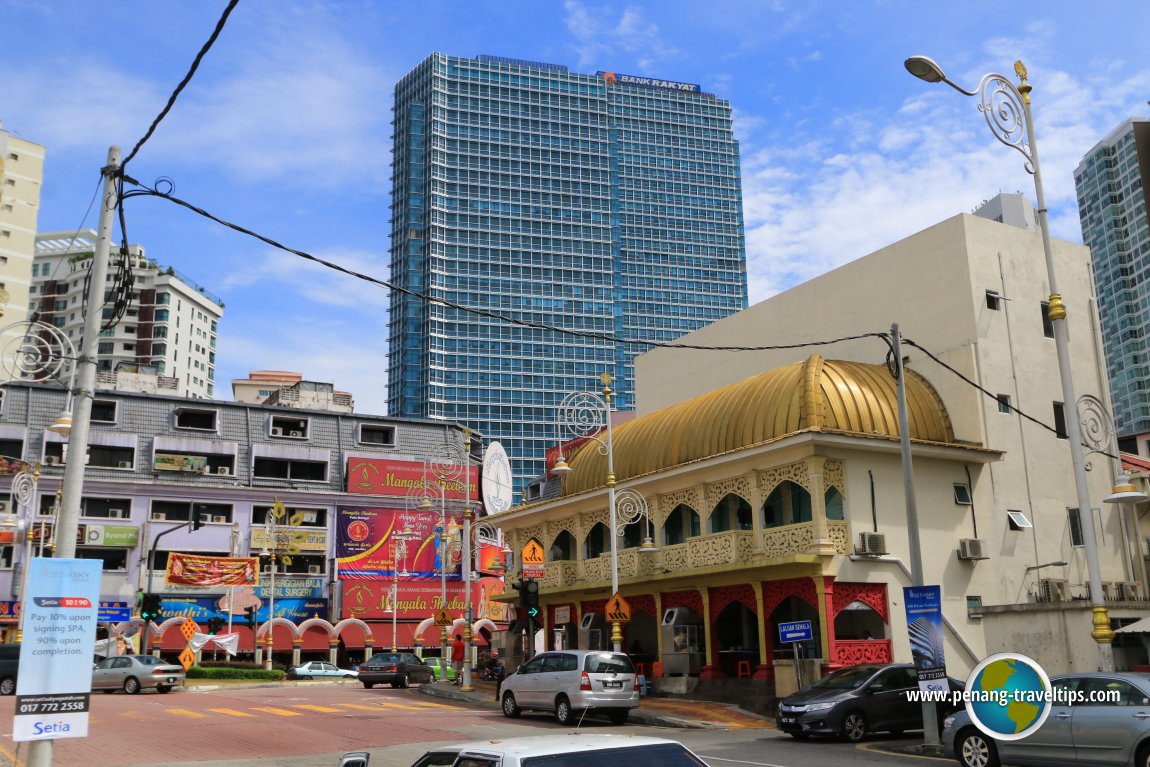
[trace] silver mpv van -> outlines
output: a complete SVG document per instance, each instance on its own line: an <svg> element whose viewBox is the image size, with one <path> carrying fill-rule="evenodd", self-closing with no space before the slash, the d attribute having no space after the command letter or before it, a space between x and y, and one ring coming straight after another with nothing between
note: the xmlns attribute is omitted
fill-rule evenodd
<svg viewBox="0 0 1150 767"><path fill-rule="evenodd" d="M553 711L560 724L567 726L577 723L584 712L605 713L614 724L625 724L631 709L639 706L640 694L637 675L629 657L625 654L608 651L567 650L540 653L504 679L500 691L502 710L506 717L518 717L523 710Z"/></svg>

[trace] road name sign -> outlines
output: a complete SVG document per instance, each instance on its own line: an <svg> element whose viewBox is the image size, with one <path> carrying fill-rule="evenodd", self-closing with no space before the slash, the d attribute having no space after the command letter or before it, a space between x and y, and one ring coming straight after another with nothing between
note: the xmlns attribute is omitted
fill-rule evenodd
<svg viewBox="0 0 1150 767"><path fill-rule="evenodd" d="M778 627L780 643L811 641L813 638L812 621L808 620L780 623Z"/></svg>

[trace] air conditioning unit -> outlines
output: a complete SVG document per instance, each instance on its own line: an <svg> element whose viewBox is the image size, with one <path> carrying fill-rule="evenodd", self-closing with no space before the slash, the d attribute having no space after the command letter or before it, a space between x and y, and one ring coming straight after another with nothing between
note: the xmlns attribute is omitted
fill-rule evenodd
<svg viewBox="0 0 1150 767"><path fill-rule="evenodd" d="M271 436L283 436L283 429L280 427L272 426L270 432Z"/></svg>
<svg viewBox="0 0 1150 767"><path fill-rule="evenodd" d="M312 575L318 575L322 574L322 566L318 565L308 565L308 573Z"/></svg>
<svg viewBox="0 0 1150 767"><path fill-rule="evenodd" d="M226 466L218 466L217 469L217 474L221 476L228 476L232 473L230 467Z"/></svg>
<svg viewBox="0 0 1150 767"><path fill-rule="evenodd" d="M132 469L132 461L118 461L118 468L125 469Z"/></svg>
<svg viewBox="0 0 1150 767"><path fill-rule="evenodd" d="M885 541L885 535L880 533L866 532L859 533L859 542L856 546L855 550L856 554L869 555L882 555L888 553Z"/></svg>
<svg viewBox="0 0 1150 767"><path fill-rule="evenodd" d="M228 520L226 515L216 515L212 517L212 523L227 523Z"/></svg>
<svg viewBox="0 0 1150 767"><path fill-rule="evenodd" d="M50 466L56 466L61 464L61 459L57 456L45 456L44 460L44 464Z"/></svg>
<svg viewBox="0 0 1150 767"><path fill-rule="evenodd" d="M4 514L8 513L9 507L9 501L0 501L0 514Z"/></svg>
<svg viewBox="0 0 1150 767"><path fill-rule="evenodd" d="M290 432L290 436L296 438L302 438L304 435L302 431L295 430Z"/></svg>
<svg viewBox="0 0 1150 767"><path fill-rule="evenodd" d="M990 558L985 539L960 539L959 544L959 558L965 560L982 560Z"/></svg>
<svg viewBox="0 0 1150 767"><path fill-rule="evenodd" d="M109 508L108 511L108 517L115 519L122 519L126 518L127 514L125 509L115 508Z"/></svg>
<svg viewBox="0 0 1150 767"><path fill-rule="evenodd" d="M315 524L317 520L317 511L313 510L301 510L300 512L301 522L309 524Z"/></svg>
<svg viewBox="0 0 1150 767"><path fill-rule="evenodd" d="M1103 581L1101 584L1104 600L1118 600L1118 591L1116 582L1110 581Z"/></svg>
<svg viewBox="0 0 1150 767"><path fill-rule="evenodd" d="M1036 601L1041 602L1060 602L1069 600L1069 581L1062 579L1043 578L1038 580L1038 590L1036 596Z"/></svg>
<svg viewBox="0 0 1150 767"><path fill-rule="evenodd" d="M1139 601L1143 600L1142 591L1142 584L1138 582L1116 582L1117 599L1120 601Z"/></svg>
<svg viewBox="0 0 1150 767"><path fill-rule="evenodd" d="M151 519L154 521L166 521L166 513L162 512L153 512L151 515Z"/></svg>

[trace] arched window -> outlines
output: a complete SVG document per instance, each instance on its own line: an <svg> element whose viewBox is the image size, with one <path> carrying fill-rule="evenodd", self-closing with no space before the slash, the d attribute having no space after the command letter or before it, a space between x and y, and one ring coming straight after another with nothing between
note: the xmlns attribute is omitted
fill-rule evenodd
<svg viewBox="0 0 1150 767"><path fill-rule="evenodd" d="M739 496L734 494L727 494L715 507L712 511L709 520L709 532L716 533L740 529L747 530L752 529L751 509L749 504Z"/></svg>
<svg viewBox="0 0 1150 767"><path fill-rule="evenodd" d="M784 481L773 489L763 506L763 528L770 528L788 524L812 521L811 501L809 493L802 487L790 481Z"/></svg>
<svg viewBox="0 0 1150 767"><path fill-rule="evenodd" d="M585 559L592 559L610 551L610 531L607 525L600 522L595 525L588 534L584 542L584 553Z"/></svg>
<svg viewBox="0 0 1150 767"><path fill-rule="evenodd" d="M575 559L576 543L574 536L569 532L564 530L557 535L547 553L547 561L570 561Z"/></svg>
<svg viewBox="0 0 1150 767"><path fill-rule="evenodd" d="M675 545L684 543L690 537L697 537L701 534L700 518L697 512L685 504L679 504L667 517L663 526L663 535L664 545Z"/></svg>
<svg viewBox="0 0 1150 767"><path fill-rule="evenodd" d="M832 520L844 520L844 500L842 495L837 488L829 487L825 494L825 506L827 519Z"/></svg>

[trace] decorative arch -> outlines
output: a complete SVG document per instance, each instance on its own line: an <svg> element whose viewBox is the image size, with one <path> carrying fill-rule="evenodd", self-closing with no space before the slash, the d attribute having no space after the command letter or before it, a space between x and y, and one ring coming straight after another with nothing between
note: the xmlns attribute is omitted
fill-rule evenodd
<svg viewBox="0 0 1150 767"><path fill-rule="evenodd" d="M578 559L578 539L569 529L562 529L555 534L550 545L546 550L546 561L572 561ZM556 551L562 556L555 556Z"/></svg>
<svg viewBox="0 0 1150 767"><path fill-rule="evenodd" d="M642 594L629 597L626 597L628 604L632 607L632 612L641 611L646 613L654 618L657 625L661 616L656 615L654 595L648 594Z"/></svg>
<svg viewBox="0 0 1150 767"><path fill-rule="evenodd" d="M420 622L415 629L413 640L416 646L421 646L423 643L423 634L426 629L435 625L435 618L427 618Z"/></svg>
<svg viewBox="0 0 1150 767"><path fill-rule="evenodd" d="M736 530L752 530L754 510L751 503L744 497L736 492L729 492L720 498L712 507L707 517L707 533L718 533Z"/></svg>
<svg viewBox="0 0 1150 767"><path fill-rule="evenodd" d="M170 618L159 623L153 622L150 623L150 632L153 639L160 639L164 633L170 629L180 627L183 623L185 619L183 616Z"/></svg>
<svg viewBox="0 0 1150 767"><path fill-rule="evenodd" d="M770 616L780 603L790 596L794 596L808 603L814 610L818 611L818 596L815 583L812 578L806 577L763 582L763 603L764 617Z"/></svg>
<svg viewBox="0 0 1150 767"><path fill-rule="evenodd" d="M702 596L700 592L696 590L686 590L666 593L662 595L662 606L664 610L675 607L688 607L694 610L701 618L704 617L704 613Z"/></svg>
<svg viewBox="0 0 1150 767"><path fill-rule="evenodd" d="M489 632L494 633L498 631L498 627L489 619L484 618L476 621L472 624L472 634L473 638L481 629L487 629Z"/></svg>
<svg viewBox="0 0 1150 767"><path fill-rule="evenodd" d="M889 623L889 615L886 584L876 583L866 583L834 582L833 587L833 598L832 603L833 617L837 617L849 604L856 601L865 604L881 616L884 622Z"/></svg>
<svg viewBox="0 0 1150 767"><path fill-rule="evenodd" d="M740 602L752 612L757 614L756 601L753 587L749 584L734 584L710 589L710 607L711 613L710 620L715 621L722 611L733 602Z"/></svg>
<svg viewBox="0 0 1150 767"><path fill-rule="evenodd" d="M334 626L330 622L325 619L319 618L313 618L300 622L297 627L297 634L302 641L303 634L308 630L312 628L321 628L327 635L329 640L335 640L337 636Z"/></svg>
<svg viewBox="0 0 1150 767"><path fill-rule="evenodd" d="M347 618L339 622L333 627L334 632L337 636L341 634L345 628L354 626L363 630L365 638L365 644L369 646L374 646L373 634L367 623L357 618Z"/></svg>
<svg viewBox="0 0 1150 767"><path fill-rule="evenodd" d="M702 534L701 521L701 516L695 507L688 503L683 502L677 504L664 515L661 524L665 545L674 545L685 543L688 539Z"/></svg>
<svg viewBox="0 0 1150 767"><path fill-rule="evenodd" d="M291 633L293 642L297 641L300 637L300 634L295 623L288 619L283 617L278 617L263 623L257 630L256 637L266 637L268 631L273 629L276 626L286 626Z"/></svg>

